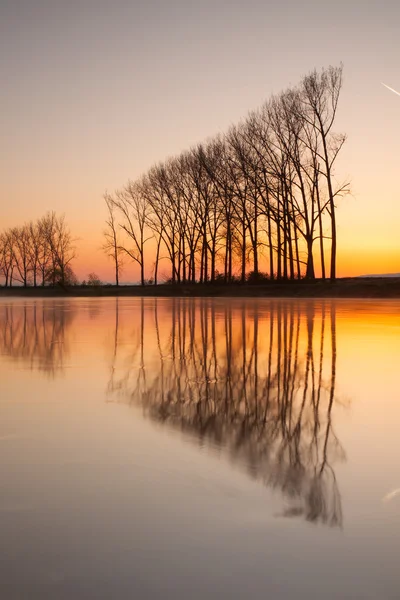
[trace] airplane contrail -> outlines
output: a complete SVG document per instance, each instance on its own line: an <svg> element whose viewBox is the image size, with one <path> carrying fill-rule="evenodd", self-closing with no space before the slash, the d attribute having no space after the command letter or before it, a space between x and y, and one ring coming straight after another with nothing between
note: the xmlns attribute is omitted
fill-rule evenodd
<svg viewBox="0 0 400 600"><path fill-rule="evenodd" d="M398 488L385 495L384 498L381 500L384 502L388 502L400 495L400 488Z"/></svg>
<svg viewBox="0 0 400 600"><path fill-rule="evenodd" d="M385 84L385 83L382 82L383 87L384 86L391 91L400 96L400 92L399 92Z"/></svg>

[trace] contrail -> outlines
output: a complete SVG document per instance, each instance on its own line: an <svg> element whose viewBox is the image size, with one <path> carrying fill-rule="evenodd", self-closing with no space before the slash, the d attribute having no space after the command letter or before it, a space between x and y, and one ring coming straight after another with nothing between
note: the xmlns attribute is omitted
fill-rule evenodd
<svg viewBox="0 0 400 600"><path fill-rule="evenodd" d="M400 495L400 488L398 488L394 490L386 495L382 500L384 502L388 502L395 498L396 496Z"/></svg>
<svg viewBox="0 0 400 600"><path fill-rule="evenodd" d="M385 83L382 82L383 87L384 86L391 91L400 96L400 92L399 92L385 84Z"/></svg>

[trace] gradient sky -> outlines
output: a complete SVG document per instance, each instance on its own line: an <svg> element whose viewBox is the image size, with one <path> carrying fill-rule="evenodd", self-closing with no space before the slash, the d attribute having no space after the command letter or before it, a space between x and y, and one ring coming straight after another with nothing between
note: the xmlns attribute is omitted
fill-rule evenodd
<svg viewBox="0 0 400 600"><path fill-rule="evenodd" d="M335 130L349 134L337 168L338 180L351 179L352 196L342 200L338 209L338 275L378 272L400 272L400 195L398 179L400 155L400 98L381 85L381 81L400 91L400 5L393 1L339 1L329 4L314 0L281 0L275 3L257 0L231 1L149 0L145 2L118 0L0 0L0 74L3 88L0 98L1 141L0 148L0 228L20 224L52 210L65 214L77 241L79 256L74 268L81 279L94 270L104 279L112 279L112 266L100 250L105 212L102 196L105 190L113 191L146 171L151 165L229 127L271 95L299 82L300 78L315 67L344 64L344 86ZM135 271L130 267L124 279L135 280Z"/></svg>

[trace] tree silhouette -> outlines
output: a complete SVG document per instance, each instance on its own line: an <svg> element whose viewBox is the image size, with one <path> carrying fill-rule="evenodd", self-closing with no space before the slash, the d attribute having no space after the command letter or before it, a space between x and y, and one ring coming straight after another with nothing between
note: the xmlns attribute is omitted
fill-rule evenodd
<svg viewBox="0 0 400 600"><path fill-rule="evenodd" d="M142 284L145 278L144 243L152 236L156 237L155 280L161 258L169 262L171 282L214 282L221 272L224 282L232 282L236 273L243 284L251 272L254 281L259 279L261 259L268 265L266 275L271 279L315 278L315 243L317 239L322 278L326 277L326 252L330 245L330 280L336 280L337 233L336 228L336 200L348 191L347 184L334 186L334 172L336 160L346 138L333 132L342 84L342 66L312 72L304 77L297 86L271 98L238 125L230 128L228 132L154 166L138 181L129 183L112 197L120 230L125 232L126 239L121 247L140 267Z"/></svg>

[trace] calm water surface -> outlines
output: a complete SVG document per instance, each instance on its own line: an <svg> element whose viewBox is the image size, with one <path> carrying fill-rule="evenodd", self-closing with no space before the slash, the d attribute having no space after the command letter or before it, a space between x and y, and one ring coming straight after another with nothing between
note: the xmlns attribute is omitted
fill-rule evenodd
<svg viewBox="0 0 400 600"><path fill-rule="evenodd" d="M0 300L0 597L6 600L159 599L390 599L400 599L400 302L351 300L325 301L214 299L108 299Z"/></svg>

